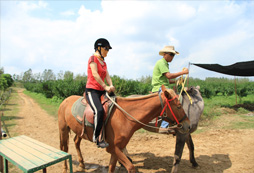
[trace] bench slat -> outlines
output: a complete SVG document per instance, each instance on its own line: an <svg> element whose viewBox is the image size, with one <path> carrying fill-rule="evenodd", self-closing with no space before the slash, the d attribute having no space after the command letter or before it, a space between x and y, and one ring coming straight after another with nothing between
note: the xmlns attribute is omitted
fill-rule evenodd
<svg viewBox="0 0 254 173"><path fill-rule="evenodd" d="M44 154L54 159L57 159L61 157L66 155L67 154L62 155L64 154L59 154L58 152L62 152L63 151L57 150L56 150L57 152L56 152L52 151L50 146L44 144L44 146L42 146L42 143L37 143L34 141L29 140L28 138L23 138L23 137L18 139L19 142L24 144L34 149L35 150L39 151Z"/></svg>
<svg viewBox="0 0 254 173"><path fill-rule="evenodd" d="M48 149L48 152L52 153L53 155L53 153L55 154L51 157L57 157L55 158L62 157L68 155L69 155L69 154L60 150L50 146L38 141L33 139L26 136L22 136L22 139L26 139L26 140L30 142L28 143L33 143L37 145L34 145L34 148L38 150L43 150L43 152L46 152Z"/></svg>
<svg viewBox="0 0 254 173"><path fill-rule="evenodd" d="M16 145L15 145L10 142L8 141L10 140L5 140L2 144L6 147L7 147L18 155L19 155L25 158L31 162L35 164L34 165L38 166L44 164L46 163L41 159L28 152L27 152L21 148L20 148Z"/></svg>
<svg viewBox="0 0 254 173"><path fill-rule="evenodd" d="M70 170L72 173L72 167L71 163L72 163L71 155L55 148L38 141L28 137L24 135L20 136L19 136L3 140L0 140L0 153L3 157L17 166L23 171L29 173L42 169L59 162L64 160L69 159L70 166Z"/></svg>
<svg viewBox="0 0 254 173"><path fill-rule="evenodd" d="M45 162L50 162L54 160L55 160L55 159L47 155L47 153L42 152L44 151L34 149L34 148L31 143L29 144L24 143L21 141L13 139L8 140L9 142L22 149L26 152L31 154L35 156L35 157L39 156L39 158Z"/></svg>
<svg viewBox="0 0 254 173"><path fill-rule="evenodd" d="M23 170L23 171L31 168L32 167L36 167L36 165L28 160L22 156L21 156L15 152L11 150L7 147L3 145L0 145L0 151L1 155L5 158L8 158L13 164L17 166L22 170Z"/></svg>

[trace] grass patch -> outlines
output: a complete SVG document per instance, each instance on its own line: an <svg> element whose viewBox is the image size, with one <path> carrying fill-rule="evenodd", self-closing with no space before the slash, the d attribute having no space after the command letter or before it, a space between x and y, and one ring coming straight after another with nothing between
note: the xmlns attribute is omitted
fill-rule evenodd
<svg viewBox="0 0 254 173"><path fill-rule="evenodd" d="M150 132L142 128L136 131L139 133L143 133L141 134L146 133L153 133L151 132Z"/></svg>
<svg viewBox="0 0 254 173"><path fill-rule="evenodd" d="M195 134L199 134L205 132L206 131L208 131L202 128L198 128L195 132L192 133Z"/></svg>
<svg viewBox="0 0 254 173"><path fill-rule="evenodd" d="M20 99L17 92L17 88L12 88L12 92L10 97L6 104L2 106L0 112L1 110L1 114L2 128L7 132L13 132L13 133L10 133L11 136L15 136L17 135L16 132L11 131L13 130L11 129L14 128L16 124L16 120L20 118L17 116L19 111L19 101ZM4 125L5 123L5 127Z"/></svg>
<svg viewBox="0 0 254 173"><path fill-rule="evenodd" d="M223 128L230 129L254 129L254 117L252 113L252 116L247 115L249 114L245 114L243 115L236 115L234 116L239 116L237 117L241 119L237 121L231 121L231 123L227 126Z"/></svg>
<svg viewBox="0 0 254 173"><path fill-rule="evenodd" d="M235 95L231 95L233 96L215 96L211 98L204 98L204 102L205 106L204 110L203 115L202 117L205 119L210 119L215 116L219 116L223 114L231 113L235 113L235 111L236 111L243 114L243 113L247 113L253 110L251 109L247 109L250 108L254 103L254 99L253 95L249 95L246 97L241 98L241 103L238 98L237 103L238 103L236 106L236 99ZM227 109L222 109L224 108L229 108ZM237 110L236 108L237 106Z"/></svg>
<svg viewBox="0 0 254 173"><path fill-rule="evenodd" d="M240 107L241 108L238 108L237 112L241 114L247 114L249 111L244 108Z"/></svg>
<svg viewBox="0 0 254 173"><path fill-rule="evenodd" d="M62 101L62 100L57 99L53 97L54 98L46 98L43 94L31 92L26 90L25 89L23 93L34 99L40 106L43 109L50 115L56 118L57 118L58 109Z"/></svg>
<svg viewBox="0 0 254 173"><path fill-rule="evenodd" d="M253 110L254 103L254 99L253 94L246 97L241 98L241 103L238 98L237 103L238 103L236 106L236 99L235 95L229 96L216 96L209 99L205 98L204 99L205 106L203 114L199 122L199 127L201 127L194 133L201 133L206 130L203 128L208 129L214 128L223 129L254 129L254 117L252 112ZM247 116L247 115L251 115L252 116Z"/></svg>

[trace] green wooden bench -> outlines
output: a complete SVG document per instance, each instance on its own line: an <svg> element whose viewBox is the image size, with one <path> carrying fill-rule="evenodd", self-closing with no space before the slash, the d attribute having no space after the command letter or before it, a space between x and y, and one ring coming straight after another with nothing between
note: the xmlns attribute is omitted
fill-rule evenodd
<svg viewBox="0 0 254 173"><path fill-rule="evenodd" d="M14 137L8 139L0 140L0 154L3 158L4 162L4 172L7 173L8 171L8 161L15 165L23 171L23 172L28 173L34 172L43 169L43 172L46 172L46 167L50 166L59 162L69 159L69 163L70 171L71 173L73 172L72 167L72 159L71 155L67 153L50 146L33 139L24 135L20 136Z"/></svg>

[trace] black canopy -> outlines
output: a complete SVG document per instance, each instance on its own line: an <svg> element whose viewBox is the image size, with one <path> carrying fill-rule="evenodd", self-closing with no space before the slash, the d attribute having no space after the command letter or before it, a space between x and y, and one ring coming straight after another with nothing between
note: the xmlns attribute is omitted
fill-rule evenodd
<svg viewBox="0 0 254 173"><path fill-rule="evenodd" d="M230 75L239 76L254 76L254 61L247 61L243 62L238 62L234 64L227 66L223 66L219 64L194 64L196 63L192 64L195 65L205 69L221 73Z"/></svg>

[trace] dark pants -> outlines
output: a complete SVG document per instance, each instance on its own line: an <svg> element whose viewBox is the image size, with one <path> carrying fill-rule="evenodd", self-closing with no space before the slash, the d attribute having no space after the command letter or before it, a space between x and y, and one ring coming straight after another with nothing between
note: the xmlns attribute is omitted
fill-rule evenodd
<svg viewBox="0 0 254 173"><path fill-rule="evenodd" d="M100 100L102 95L105 94L105 91L101 91L87 88L86 91L86 97L90 106L94 112L94 127L93 142L97 142L96 141L100 134L101 128L102 130L103 122L104 110Z"/></svg>

